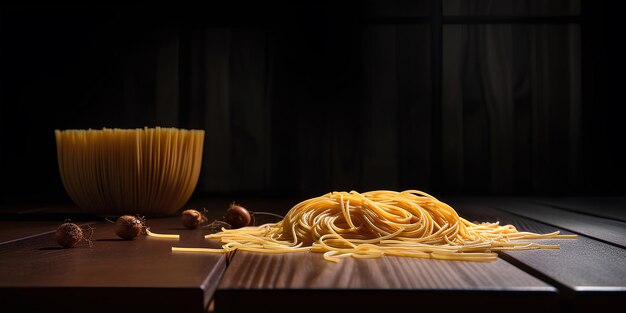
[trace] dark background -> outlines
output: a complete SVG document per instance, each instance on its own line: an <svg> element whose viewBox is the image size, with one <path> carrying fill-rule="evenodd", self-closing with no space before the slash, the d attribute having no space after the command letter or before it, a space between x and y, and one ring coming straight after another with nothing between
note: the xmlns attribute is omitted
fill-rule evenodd
<svg viewBox="0 0 626 313"><path fill-rule="evenodd" d="M419 189L438 195L625 195L623 99L624 57L618 7L608 1L490 1L431 0L425 1L353 1L255 2L233 1L193 5L0 5L0 152L1 204L67 200L57 171L54 129L157 126L206 129L203 170L196 195L314 195L332 190Z"/></svg>

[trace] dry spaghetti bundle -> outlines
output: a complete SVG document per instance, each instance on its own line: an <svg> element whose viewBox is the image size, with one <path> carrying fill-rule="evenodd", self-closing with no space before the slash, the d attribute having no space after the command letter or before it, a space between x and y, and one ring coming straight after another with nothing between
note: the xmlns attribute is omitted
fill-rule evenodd
<svg viewBox="0 0 626 313"><path fill-rule="evenodd" d="M95 213L122 213L129 214L162 215L173 213L182 207L194 191L200 172L204 135L204 130L189 130L157 127L140 129L63 130L55 130L58 161L62 181L67 192L74 202L83 209Z"/></svg>
<svg viewBox="0 0 626 313"><path fill-rule="evenodd" d="M223 249L201 249L173 248L174 251L225 252L237 249L265 253L283 253L303 251L323 252L326 260L337 262L344 257L373 258L389 255L408 257L476 261L494 261L497 257L496 250L555 249L557 245L543 245L522 240L546 238L576 238L572 236L561 235L557 232L546 234L539 234L517 231L514 226L495 223L474 224L459 216L452 207L427 194L414 189L402 192L388 191L354 192L334 192L299 203L290 210L282 221L277 223L231 230L226 230L206 237L220 239L223 244Z"/></svg>

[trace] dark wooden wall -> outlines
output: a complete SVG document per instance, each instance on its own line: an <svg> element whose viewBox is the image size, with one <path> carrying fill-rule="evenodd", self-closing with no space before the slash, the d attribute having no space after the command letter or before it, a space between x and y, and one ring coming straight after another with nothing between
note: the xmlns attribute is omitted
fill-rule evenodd
<svg viewBox="0 0 626 313"><path fill-rule="evenodd" d="M201 6L133 6L3 5L0 14L0 92L1 110L0 171L3 204L66 199L57 171L53 129L76 128L168 126L206 129L204 162L198 194L313 194L336 190L400 189L415 188L441 194L624 194L625 182L621 88L623 64L616 41L620 36L612 5L601 1L432 1L303 2L296 4L286 2L210 4Z"/></svg>

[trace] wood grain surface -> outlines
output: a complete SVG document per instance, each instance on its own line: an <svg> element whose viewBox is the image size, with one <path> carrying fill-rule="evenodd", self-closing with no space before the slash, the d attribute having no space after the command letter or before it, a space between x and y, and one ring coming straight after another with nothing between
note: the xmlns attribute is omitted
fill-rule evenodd
<svg viewBox="0 0 626 313"><path fill-rule="evenodd" d="M626 270L623 265L626 255L625 249L580 235L577 240L543 240L542 242L561 245L560 250L537 250L502 252L501 259L491 263L478 263L387 257L379 259L345 259L339 264L324 261L320 254L304 253L273 255L239 252L235 254L216 292L215 305L217 312L233 312L256 308L288 311L305 303L307 309L336 311L366 309L389 310L401 306L397 299L406 298L419 302L421 308L449 311L467 309L466 296L471 295L471 303L492 307L499 304L490 301L497 299L504 301L506 310L533 311L546 311L559 310L583 312L594 307L601 307L623 302L626 285ZM463 216L475 221L498 221L516 226L521 230L544 233L560 230L567 235L572 233L558 228L500 210L482 201L449 201ZM554 290L552 286L558 287L558 304L549 300ZM542 298L541 305L529 295Z"/></svg>
<svg viewBox="0 0 626 313"><path fill-rule="evenodd" d="M203 230L188 230L183 228L178 217L148 220L153 232L181 234L181 241L141 236L133 240L122 240L115 235L113 224L106 222L95 223L92 248L85 243L74 249L63 249L56 245L52 233L0 245L0 292L3 296L3 302L8 305L17 305L28 312L53 308L64 311L127 312L147 311L198 312L205 310L226 265L225 257L220 254L188 254L171 252L172 245L213 247L211 243L203 239Z"/></svg>
<svg viewBox="0 0 626 313"><path fill-rule="evenodd" d="M34 221L4 221L0 220L0 245L7 244L19 240L36 236L53 233L62 222L56 221L42 220Z"/></svg>
<svg viewBox="0 0 626 313"><path fill-rule="evenodd" d="M626 223L606 218L587 215L546 206L519 199L490 198L486 199L476 199L490 206L502 210L560 228L588 236L595 239L626 248Z"/></svg>
<svg viewBox="0 0 626 313"><path fill-rule="evenodd" d="M93 215L81 213L80 209L73 204L63 203L64 204L44 205L16 205L3 207L0 211L0 245L27 238L52 233L63 221L68 219L80 224L86 224L94 221L97 217Z"/></svg>
<svg viewBox="0 0 626 313"><path fill-rule="evenodd" d="M514 290L555 291L552 287L521 271L501 259L494 262L462 262L396 257L391 256L377 259L361 259L347 258L338 264L324 260L322 254L309 252L285 254L267 254L244 252L237 252L230 264L219 286L220 289L402 289L425 290L489 290L493 291Z"/></svg>
<svg viewBox="0 0 626 313"><path fill-rule="evenodd" d="M570 210L589 215L607 218L624 222L626 222L626 197L605 197L601 198L597 197L564 197L562 198L540 198L535 200L536 202L552 206L561 209Z"/></svg>
<svg viewBox="0 0 626 313"><path fill-rule="evenodd" d="M557 205L545 207L535 202L511 198L457 198L444 200L450 204L464 217L473 221L498 221L516 226L519 230L543 233L559 230L566 234L579 233L577 240L544 240L539 242L560 244L560 250L501 251L498 261L486 263L388 257L377 259L344 259L338 264L325 261L321 254L308 252L276 255L236 252L229 261L222 254L171 253L171 247L219 247L218 241L203 239L208 229L186 230L177 217L147 219L153 232L181 234L181 241L142 237L127 242L116 237L112 224L99 217L79 222L95 226L93 248L85 244L73 249L61 249L54 241L52 233L61 222L60 217L73 212L41 210L0 216L0 293L3 305L23 311L108 312L203 312L211 299L216 312L266 311L279 312L310 311L339 312L354 311L435 310L440 313L490 309L511 312L584 312L626 304L626 250L620 244L620 222L574 210L560 210ZM251 210L284 214L302 198L247 198L233 199L221 197L195 200L188 205L207 209L209 220L220 219L231 201L236 201ZM258 219L260 223L275 221L268 217Z"/></svg>
<svg viewBox="0 0 626 313"><path fill-rule="evenodd" d="M535 307L547 312L555 309L557 296L554 288L527 274L503 260L488 263L448 261L392 257L376 259L345 259L339 264L325 261L321 254L307 252L277 255L237 252L230 263L216 292L215 301L216 312L237 312L254 309L278 311L294 311L303 308L313 311L336 312L348 310L385 310L405 308L408 300L420 309L436 309L441 312L459 311L470 304L476 307L507 303L510 310L523 312Z"/></svg>
<svg viewBox="0 0 626 313"><path fill-rule="evenodd" d="M584 235L579 235L577 239L541 240L541 242L561 245L559 250L534 250L501 252L501 257L523 270L558 288L563 302L562 306L564 311L586 312L603 308L609 309L616 304L626 304L626 268L623 263L626 258L626 250L620 247L595 240ZM521 231L528 231L540 233L547 233L559 230L564 234L573 234L568 231L496 209L483 201L473 201L465 199L461 201L447 201L459 211L461 215L473 221L499 221L504 224L513 224Z"/></svg>

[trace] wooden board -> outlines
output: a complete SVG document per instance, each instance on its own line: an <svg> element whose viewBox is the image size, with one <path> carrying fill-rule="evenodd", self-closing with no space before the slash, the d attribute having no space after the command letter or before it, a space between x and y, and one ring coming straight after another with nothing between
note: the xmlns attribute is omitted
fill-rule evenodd
<svg viewBox="0 0 626 313"><path fill-rule="evenodd" d="M66 203L65 204L45 205L11 206L3 207L0 211L0 245L10 243L14 241L41 235L52 233L64 221L68 219L80 224L86 224L94 221L97 217L93 215L82 213L75 205Z"/></svg>
<svg viewBox="0 0 626 313"><path fill-rule="evenodd" d="M0 223L0 245L7 244L15 241L46 234L53 233L62 222L56 221L43 220L35 221L6 221L2 220Z"/></svg>
<svg viewBox="0 0 626 313"><path fill-rule="evenodd" d="M412 305L420 309L435 309L439 312L451 312L470 307L478 308L482 306L506 305L508 311L522 312L532 309L547 312L556 309L556 293L554 288L527 274L503 260L489 263L447 261L390 257L378 259L345 259L339 264L325 261L321 254L307 252L277 255L237 252L230 263L216 292L215 299L215 312L240 312L254 309L264 311L297 311L303 309L313 311L336 312L350 310L391 310L405 308Z"/></svg>
<svg viewBox="0 0 626 313"><path fill-rule="evenodd" d="M595 197L565 197L563 198L544 198L534 199L535 202L552 206L561 209L569 210L589 215L607 218L624 222L626 222L626 197L605 197L601 198Z"/></svg>
<svg viewBox="0 0 626 313"><path fill-rule="evenodd" d="M386 257L379 259L345 259L339 264L324 261L321 254L311 253L272 255L238 252L228 261L220 254L171 253L170 246L217 247L219 243L202 238L208 230L185 230L177 217L147 220L154 232L183 234L180 242L144 237L131 241L119 240L113 232L113 225L97 216L94 247L83 246L73 249L59 249L51 235L65 215L78 212L46 209L0 215L0 283L3 304L26 311L107 312L205 312L211 297L217 312L264 311L307 311L342 312L358 310L383 312L410 308L440 312L455 312L487 309L514 312L591 311L625 303L626 295L625 249L601 234L621 230L596 222L610 220L572 210L562 211L555 206L545 209L535 202L535 209L508 212L497 208L528 208L527 201L503 199L448 200L464 217L476 221L498 221L516 225L518 229L539 232L570 229L582 235L576 240L547 240L561 245L561 250L506 251L497 262L479 263ZM283 214L301 199L231 198L196 199L187 206L207 207L210 220L219 219L231 201L236 201L254 211L267 211ZM87 216L78 214L79 221L89 223ZM520 216L529 212L536 215L531 218ZM580 228L573 216L588 228ZM118 299L127 299L122 305Z"/></svg>
<svg viewBox="0 0 626 313"><path fill-rule="evenodd" d="M580 234L578 239L546 240L540 242L560 245L560 250L535 250L502 252L500 256L525 271L557 287L562 295L564 310L583 312L600 308L609 308L616 304L626 304L626 267L623 262L626 258L626 249L614 245L601 242ZM503 211L495 209L484 201L447 201L459 211L461 215L473 221L499 221L504 224L511 224L516 226L518 230L545 233L560 230L564 235L573 233L556 227L548 225Z"/></svg>
<svg viewBox="0 0 626 313"><path fill-rule="evenodd" d="M490 198L488 199L476 200L501 210L557 227L588 236L595 239L626 248L626 223L606 218L586 215L575 212L563 210L519 199Z"/></svg>
<svg viewBox="0 0 626 313"><path fill-rule="evenodd" d="M212 247L204 238L203 230L185 230L177 217L172 218L148 220L153 231L164 233L178 233L182 235L180 241L142 236L129 241L119 239L114 233L114 225L107 222L95 223L93 247L86 245L71 249L61 249L54 241L52 234L38 236L5 244L0 246L0 292L3 296L3 305L26 311L43 311L53 307L55 311L88 312L134 312L143 311L200 312L205 311L226 265L225 257L220 254L205 255L172 253L171 246L197 246Z"/></svg>

